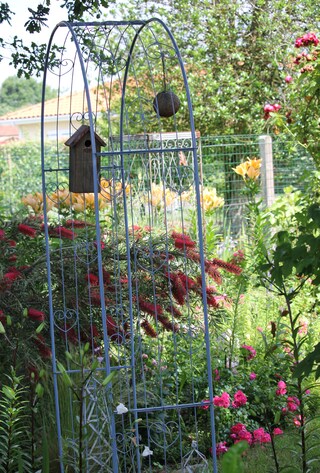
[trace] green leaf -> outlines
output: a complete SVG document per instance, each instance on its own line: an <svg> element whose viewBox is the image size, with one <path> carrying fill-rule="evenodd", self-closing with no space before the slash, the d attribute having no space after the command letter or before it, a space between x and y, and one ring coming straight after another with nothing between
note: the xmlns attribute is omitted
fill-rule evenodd
<svg viewBox="0 0 320 473"><path fill-rule="evenodd" d="M222 461L222 473L244 473L244 466L241 457L244 451L248 449L249 445L246 441L241 441L230 448L224 455Z"/></svg>
<svg viewBox="0 0 320 473"><path fill-rule="evenodd" d="M42 331L45 326L45 322L43 322L37 327L36 332L38 334Z"/></svg>
<svg viewBox="0 0 320 473"><path fill-rule="evenodd" d="M101 386L105 387L106 386L110 383L117 374L117 372L115 371L113 371L102 381Z"/></svg>
<svg viewBox="0 0 320 473"><path fill-rule="evenodd" d="M6 332L6 331L1 321L0 322L0 334L5 334Z"/></svg>

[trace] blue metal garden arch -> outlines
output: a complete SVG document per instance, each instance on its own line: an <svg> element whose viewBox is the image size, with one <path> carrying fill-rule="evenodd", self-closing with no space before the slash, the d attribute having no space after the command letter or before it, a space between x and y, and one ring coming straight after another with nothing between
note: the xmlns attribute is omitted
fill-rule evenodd
<svg viewBox="0 0 320 473"><path fill-rule="evenodd" d="M116 22L59 23L51 34L47 52L43 84L41 131L45 234L53 375L60 471L64 472L67 465L80 472L129 472L155 471L160 461L165 472L178 463L185 472L191 461L206 465L213 461L213 471L217 472L216 459L207 460L199 445L206 438L215 453L215 434L206 279L207 270L203 244L200 184L196 134L186 73L178 47L171 32L161 20L154 18L147 21ZM204 401L196 398L196 379L191 370L201 349L206 352L207 390L210 405L206 433L199 428L198 413ZM76 178L85 180L88 167L93 171L92 192L69 192L72 152L78 163L90 156L82 176ZM58 93L54 122L54 147L49 141L46 126L48 104L44 98L48 75L56 77ZM190 125L187 134L176 118L173 89L179 95ZM173 110L166 117L162 115L157 97L162 88L169 91L167 106ZM190 393L182 393L183 383L179 369L181 359L190 375ZM201 307L203 330L193 324L194 305L192 291ZM196 234L193 241L187 233L191 208L196 212ZM190 413L195 431L184 431L183 420ZM97 150L97 136L100 132L107 150ZM192 287L193 266L197 267L199 285ZM52 67L53 41L61 47ZM167 374L164 361L170 356L173 361L171 373ZM65 140L76 143L73 151L67 151L63 145ZM82 91L77 93L75 83L80 74L82 81ZM152 358L155 367L152 371L146 363ZM153 382L159 387L152 392L148 388ZM182 316L180 326L175 320Z"/></svg>

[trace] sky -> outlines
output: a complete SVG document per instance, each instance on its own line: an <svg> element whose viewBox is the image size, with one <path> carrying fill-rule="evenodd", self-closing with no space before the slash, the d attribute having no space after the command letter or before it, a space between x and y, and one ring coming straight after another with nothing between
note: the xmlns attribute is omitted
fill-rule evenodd
<svg viewBox="0 0 320 473"><path fill-rule="evenodd" d="M1 37L8 40L16 35L24 41L27 45L33 41L36 43L47 43L53 29L58 22L68 19L67 18L66 10L60 8L61 0L52 0L52 4L50 10L50 16L47 23L49 27L44 27L40 33L35 33L32 35L26 31L24 26L30 15L28 11L28 8L36 9L41 0L6 0L11 10L15 12L15 14L11 22L12 27L6 23L1 23ZM10 54L9 54L2 50L4 58L0 64L0 86L7 77L16 75L16 71L9 63Z"/></svg>

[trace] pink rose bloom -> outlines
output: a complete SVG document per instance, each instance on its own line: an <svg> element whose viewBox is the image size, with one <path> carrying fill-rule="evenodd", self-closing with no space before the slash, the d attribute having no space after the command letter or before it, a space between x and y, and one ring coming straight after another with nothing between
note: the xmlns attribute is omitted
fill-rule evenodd
<svg viewBox="0 0 320 473"><path fill-rule="evenodd" d="M257 376L254 372L251 372L249 376L250 381L251 380L255 380Z"/></svg>
<svg viewBox="0 0 320 473"><path fill-rule="evenodd" d="M280 110L281 109L281 105L279 104L274 104L273 107L274 107L274 111L276 111L276 112Z"/></svg>
<svg viewBox="0 0 320 473"><path fill-rule="evenodd" d="M241 441L247 441L250 446L253 442L252 435L249 431L240 431L238 435L238 437L236 441L235 439L235 444Z"/></svg>
<svg viewBox="0 0 320 473"><path fill-rule="evenodd" d="M256 350L251 346L243 344L241 347L242 349L247 351L247 353L246 360L248 361L253 359L256 355Z"/></svg>
<svg viewBox="0 0 320 473"><path fill-rule="evenodd" d="M209 399L205 399L201 401L205 404L199 407L201 407L201 409L206 410L208 410L210 406L210 401Z"/></svg>
<svg viewBox="0 0 320 473"><path fill-rule="evenodd" d="M286 383L283 381L279 381L278 384L278 389L276 391L276 395L280 396L281 395L285 395L287 391L286 388Z"/></svg>
<svg viewBox="0 0 320 473"><path fill-rule="evenodd" d="M270 104L266 104L264 107L264 112L270 113L268 112L274 112L275 110L274 106Z"/></svg>
<svg viewBox="0 0 320 473"><path fill-rule="evenodd" d="M288 83L292 82L293 79L291 75L287 75L285 78L285 82Z"/></svg>
<svg viewBox="0 0 320 473"><path fill-rule="evenodd" d="M300 427L301 425L301 416L299 415L297 416L295 416L293 420L293 422L296 427Z"/></svg>
<svg viewBox="0 0 320 473"><path fill-rule="evenodd" d="M271 438L269 433L265 432L265 431L262 427L253 431L253 438L255 443L266 443L271 442Z"/></svg>
<svg viewBox="0 0 320 473"><path fill-rule="evenodd" d="M232 405L234 408L238 408L246 404L247 400L247 396L240 390L239 390L235 393L234 397L234 401L233 399Z"/></svg>
<svg viewBox="0 0 320 473"><path fill-rule="evenodd" d="M294 411L298 410L300 403L299 399L293 396L294 397L288 397L287 400L287 407L290 412L296 412Z"/></svg>
<svg viewBox="0 0 320 473"><path fill-rule="evenodd" d="M282 435L283 433L283 431L279 428L277 427L273 429L273 434L274 436L278 435Z"/></svg>
<svg viewBox="0 0 320 473"><path fill-rule="evenodd" d="M220 442L216 444L216 454L218 457L227 452L228 450L227 443L225 440L224 442Z"/></svg>
<svg viewBox="0 0 320 473"><path fill-rule="evenodd" d="M218 369L214 369L213 371L214 377L214 381L219 381L220 379L220 377Z"/></svg>
<svg viewBox="0 0 320 473"><path fill-rule="evenodd" d="M220 396L215 396L213 400L213 404L218 407L228 408L230 405L230 397L228 393L226 392L225 392L219 397Z"/></svg>
<svg viewBox="0 0 320 473"><path fill-rule="evenodd" d="M234 434L238 435L239 433L239 432L243 431L247 431L246 427L245 425L241 423L238 423L233 426L232 426L230 430L232 434Z"/></svg>

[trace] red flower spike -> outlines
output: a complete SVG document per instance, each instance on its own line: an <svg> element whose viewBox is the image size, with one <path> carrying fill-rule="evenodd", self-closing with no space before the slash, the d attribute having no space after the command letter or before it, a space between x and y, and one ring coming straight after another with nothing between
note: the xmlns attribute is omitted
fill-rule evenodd
<svg viewBox="0 0 320 473"><path fill-rule="evenodd" d="M42 358L46 359L51 358L52 354L52 353L49 347L46 345L44 337L40 334L38 334L36 338L35 337L34 342L37 347Z"/></svg>
<svg viewBox="0 0 320 473"><path fill-rule="evenodd" d="M171 305L165 309L168 313L175 317L179 318L183 316L182 312L176 307L173 305Z"/></svg>
<svg viewBox="0 0 320 473"><path fill-rule="evenodd" d="M191 289L195 288L196 285L197 287L197 282L188 276L184 273L183 272L179 272L178 274L180 279L183 283L186 289Z"/></svg>
<svg viewBox="0 0 320 473"><path fill-rule="evenodd" d="M144 320L141 322L141 326L144 330L147 335L152 338L157 338L158 334L157 333L150 323L146 320Z"/></svg>
<svg viewBox="0 0 320 473"><path fill-rule="evenodd" d="M222 283L222 278L216 266L214 265L209 261L205 261L205 270L208 275L219 285Z"/></svg>
<svg viewBox="0 0 320 473"><path fill-rule="evenodd" d="M106 319L107 329L107 333L110 337L111 336L119 332L119 328L116 323L112 316L107 316Z"/></svg>
<svg viewBox="0 0 320 473"><path fill-rule="evenodd" d="M32 238L34 238L35 237L37 232L36 229L33 228L25 224L19 224L18 227L17 226L19 232Z"/></svg>
<svg viewBox="0 0 320 473"><path fill-rule="evenodd" d="M77 236L73 231L62 226L59 226L52 229L51 228L50 234L59 236L61 238L66 238L72 240Z"/></svg>
<svg viewBox="0 0 320 473"><path fill-rule="evenodd" d="M187 291L183 282L180 278L178 274L171 274L172 286L172 294L176 300L180 305L184 305L185 303L185 299L187 295Z"/></svg>
<svg viewBox="0 0 320 473"><path fill-rule="evenodd" d="M27 312L28 317L32 320L38 322L42 322L45 320L46 316L44 312L31 308L29 308Z"/></svg>
<svg viewBox="0 0 320 473"><path fill-rule="evenodd" d="M103 280L105 285L108 286L110 284L111 280L111 276L109 272L103 268L102 270L103 274Z"/></svg>
<svg viewBox="0 0 320 473"><path fill-rule="evenodd" d="M243 269L233 263L229 262L226 262L222 260L215 258L216 259L212 259L211 262L212 264L229 272L230 273L237 275L240 275Z"/></svg>
<svg viewBox="0 0 320 473"><path fill-rule="evenodd" d="M84 228L88 226L95 226L93 225L83 221L70 219L65 222L65 226L68 228Z"/></svg>
<svg viewBox="0 0 320 473"><path fill-rule="evenodd" d="M179 328L178 324L172 323L172 321L168 318L164 316L160 315L160 316L158 315L157 319L163 326L166 330L176 332L180 329Z"/></svg>
<svg viewBox="0 0 320 473"><path fill-rule="evenodd" d="M86 273L85 279L89 282L91 286L98 286L99 284L99 280L98 276L95 275L91 273L87 274Z"/></svg>
<svg viewBox="0 0 320 473"><path fill-rule="evenodd" d="M2 229L0 229L0 240L4 240L5 238L5 231Z"/></svg>
<svg viewBox="0 0 320 473"><path fill-rule="evenodd" d="M162 308L159 304L151 303L148 302L143 300L142 297L139 297L139 304L140 310L149 314L150 315L155 316L160 315L163 313L163 309Z"/></svg>
<svg viewBox="0 0 320 473"><path fill-rule="evenodd" d="M213 296L209 294L208 296L207 294L207 305L214 308L218 308L220 307L219 303L214 296Z"/></svg>

